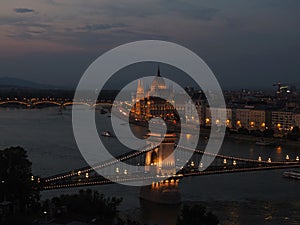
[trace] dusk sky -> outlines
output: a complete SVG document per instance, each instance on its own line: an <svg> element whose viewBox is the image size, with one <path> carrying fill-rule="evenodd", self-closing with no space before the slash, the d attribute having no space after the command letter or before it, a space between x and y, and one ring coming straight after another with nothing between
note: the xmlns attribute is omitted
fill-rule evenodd
<svg viewBox="0 0 300 225"><path fill-rule="evenodd" d="M200 57L204 59L216 75L223 88L270 88L274 82L293 83L300 83L300 68L299 64L300 40L300 0L214 0L208 1L194 0L46 0L5 0L0 3L0 77L15 77L48 84L64 86L75 86L88 65L104 52L127 42L149 39L155 39L171 41L182 45L197 53ZM145 71L145 75L150 76L149 71Z"/></svg>

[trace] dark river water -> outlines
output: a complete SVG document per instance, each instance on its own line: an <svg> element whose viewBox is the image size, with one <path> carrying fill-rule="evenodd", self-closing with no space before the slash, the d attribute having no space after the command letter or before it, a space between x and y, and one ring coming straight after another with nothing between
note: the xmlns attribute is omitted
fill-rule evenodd
<svg viewBox="0 0 300 225"><path fill-rule="evenodd" d="M218 216L222 224L238 224L242 225L253 224L300 224L300 181L286 179L282 177L283 170L271 171L250 172L246 173L183 178L179 186L183 202L198 202L205 205ZM27 150L29 158L33 163L32 167L34 175L47 176L87 165L77 147L73 135L71 110L67 109L60 113L57 108L37 109L9 109L1 108L0 113L0 147L21 146ZM101 186L91 188L101 192L108 196L115 196L122 197L123 201L120 210L125 213L129 213L132 217L151 224L175 224L179 206L165 206L139 201L139 188L114 184L113 185ZM300 155L300 148L292 147L261 147L251 143L240 141L225 140L221 149L222 154L247 158L256 159L261 156L265 159L270 157L274 161L283 160L287 154L292 158ZM74 189L71 190L59 190L43 192L42 198L48 198L65 193L71 193L79 191ZM96 120L100 127L106 128L111 120L105 115L97 113ZM115 140L109 138L104 140L106 145L117 154L122 153Z"/></svg>

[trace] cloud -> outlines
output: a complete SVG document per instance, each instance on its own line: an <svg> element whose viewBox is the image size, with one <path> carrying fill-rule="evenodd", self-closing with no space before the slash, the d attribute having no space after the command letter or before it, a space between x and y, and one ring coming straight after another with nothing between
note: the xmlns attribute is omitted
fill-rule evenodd
<svg viewBox="0 0 300 225"><path fill-rule="evenodd" d="M115 35L121 39L121 40L125 40L128 39L128 41L141 40L147 39L160 40L170 41L171 39L172 38L167 35L161 34L157 34L150 32L146 32L130 30L116 30L112 32L111 35Z"/></svg>
<svg viewBox="0 0 300 225"><path fill-rule="evenodd" d="M26 8L16 8L15 7L14 12L19 13L33 13L36 11L34 9Z"/></svg>
<svg viewBox="0 0 300 225"><path fill-rule="evenodd" d="M108 30L114 28L123 28L128 26L128 25L121 23L117 23L113 24L89 24L78 28L81 30L88 31Z"/></svg>

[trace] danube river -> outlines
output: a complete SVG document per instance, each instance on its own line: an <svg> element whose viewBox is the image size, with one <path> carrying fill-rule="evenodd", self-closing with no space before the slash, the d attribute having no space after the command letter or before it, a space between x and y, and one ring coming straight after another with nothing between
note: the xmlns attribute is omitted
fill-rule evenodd
<svg viewBox="0 0 300 225"><path fill-rule="evenodd" d="M300 182L282 178L282 170L277 171L265 171L234 174L184 178L180 184L180 190L183 202L198 202L205 205L218 216L222 224L248 225L253 224L300 224ZM47 176L81 167L86 165L76 145L73 135L71 109L66 109L60 113L58 109L54 107L42 109L22 109L0 108L0 147L21 146L27 150L30 159L33 163L32 167L34 175ZM128 213L142 221L151 224L175 224L178 208L174 206L163 206L139 201L139 188L112 184L114 185L92 187L108 196L115 196L124 198L120 208L122 212ZM247 158L256 159L260 156L264 159L270 158L274 161L283 160L287 154L293 159L300 154L300 149L291 147L265 147L257 146L253 143L225 140L221 149L222 154ZM96 119L99 129L105 129L110 122L108 116L96 112ZM65 193L69 193L78 191L74 190L59 190L43 192L42 198L48 198ZM116 155L123 151L116 146L115 138L105 138L106 143Z"/></svg>

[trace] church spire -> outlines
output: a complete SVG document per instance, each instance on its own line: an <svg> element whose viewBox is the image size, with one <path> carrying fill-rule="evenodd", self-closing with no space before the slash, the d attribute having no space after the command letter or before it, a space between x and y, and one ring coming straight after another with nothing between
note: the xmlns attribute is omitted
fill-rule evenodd
<svg viewBox="0 0 300 225"><path fill-rule="evenodd" d="M160 77L161 77L160 70L160 68L158 64L157 76Z"/></svg>
<svg viewBox="0 0 300 225"><path fill-rule="evenodd" d="M136 101L138 101L144 98L144 93L145 95L144 90L144 85L143 80L140 80L139 78L138 83L138 84L136 96Z"/></svg>

